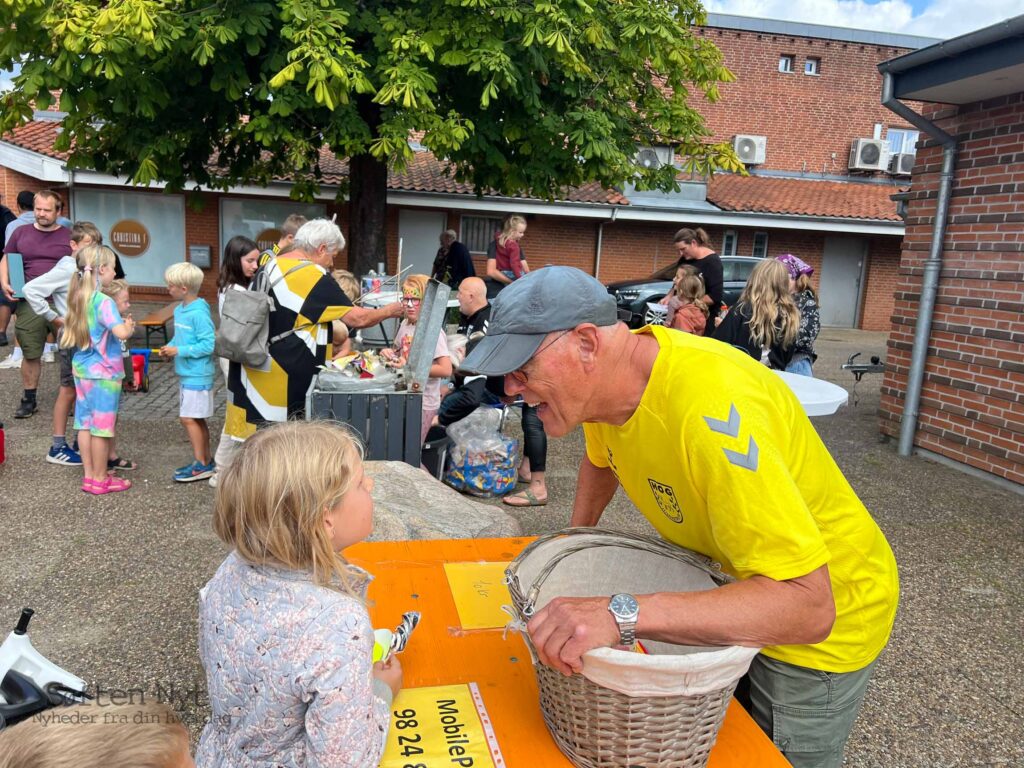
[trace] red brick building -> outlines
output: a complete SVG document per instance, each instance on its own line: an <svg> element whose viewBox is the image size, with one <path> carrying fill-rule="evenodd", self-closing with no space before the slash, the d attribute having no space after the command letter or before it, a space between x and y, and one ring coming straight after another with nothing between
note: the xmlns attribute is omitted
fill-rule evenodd
<svg viewBox="0 0 1024 768"><path fill-rule="evenodd" d="M442 162L422 151L406 171L390 175L388 269L394 270L401 244L403 264L429 269L440 231L451 227L480 259L497 222L510 211L525 213L530 224L523 245L532 267L552 263L576 265L606 282L644 276L676 259L671 236L681 226L703 226L719 253L761 256L794 251L815 267L825 324L879 330L888 329L904 225L892 196L905 185L917 138L916 128L880 106L878 63L935 41L910 36L711 14L708 26L698 31L719 46L737 81L722 86L719 103L699 105L716 140L733 141L748 161L749 178L719 173L704 181L686 181L678 194L640 193L628 186L609 191L594 185L573 190L562 200L551 203L529 198L476 197L471 189L444 176ZM186 205L184 196L126 188L121 180L86 171L68 171L52 146L60 114L45 114L0 141L0 193L9 205L20 189L50 186L69 197L71 218L95 220L106 233L122 219L144 222L153 241L145 253L126 258L126 272L141 298L161 295L162 269L168 264L188 257L208 269L207 291L212 294L220 247L234 234L264 235L294 209L321 216L336 214L344 230L348 206L333 204L335 186L347 172L345 164L325 155L323 202L303 207L287 200L288 185L199 194L200 211ZM670 148L649 148L658 161L672 161ZM903 164L890 173L890 153Z"/></svg>
<svg viewBox="0 0 1024 768"><path fill-rule="evenodd" d="M1024 483L1024 15L881 64L887 93L896 109L907 100L924 101L921 142L906 205L906 231L900 262L881 407L881 431L900 438L900 452L906 456L913 450L991 474L1019 485ZM945 190L942 184L944 165L952 170Z"/></svg>

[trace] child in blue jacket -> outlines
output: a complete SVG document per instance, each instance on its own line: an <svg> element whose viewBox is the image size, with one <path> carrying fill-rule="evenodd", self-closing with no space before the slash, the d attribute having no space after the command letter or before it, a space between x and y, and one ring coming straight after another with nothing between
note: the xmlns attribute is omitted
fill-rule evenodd
<svg viewBox="0 0 1024 768"><path fill-rule="evenodd" d="M213 354L215 338L215 330L208 302L198 297L203 278L202 270L190 263L183 262L169 266L165 272L165 281L172 299L182 302L174 311L174 337L159 350L162 357L175 359L175 371L179 377L180 419L188 435L194 453L194 461L174 471L174 480L180 482L193 482L211 477L216 472L210 449L210 436L207 421L214 413L213 387L216 367Z"/></svg>

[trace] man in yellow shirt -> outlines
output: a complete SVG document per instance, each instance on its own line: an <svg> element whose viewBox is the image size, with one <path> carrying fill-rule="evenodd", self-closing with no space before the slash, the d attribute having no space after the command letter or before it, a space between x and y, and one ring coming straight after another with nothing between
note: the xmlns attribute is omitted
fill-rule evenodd
<svg viewBox="0 0 1024 768"><path fill-rule="evenodd" d="M571 267L548 267L517 280L494 301L489 331L462 365L464 371L505 376L505 391L535 406L548 435L561 436L583 423L588 453L581 465L571 525L595 526L619 484L663 538L711 557L738 581L709 592L554 599L530 621L529 630L542 662L569 674L582 668L582 654L593 648L631 642L634 636L687 645L739 645L763 647L749 672L751 714L796 767L838 766L877 656L888 641L899 597L896 564L886 539L839 470L796 399L780 377L745 354L720 342L656 327L631 332L617 320L615 301L598 281Z"/></svg>

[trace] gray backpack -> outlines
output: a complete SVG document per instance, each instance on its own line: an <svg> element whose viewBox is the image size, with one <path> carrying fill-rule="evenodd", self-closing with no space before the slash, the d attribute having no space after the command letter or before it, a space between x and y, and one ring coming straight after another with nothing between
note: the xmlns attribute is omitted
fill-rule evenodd
<svg viewBox="0 0 1024 768"><path fill-rule="evenodd" d="M312 266L311 262L302 261L271 282L267 273L270 262L258 271L249 289L244 291L230 289L225 292L219 327L216 332L214 354L250 368L261 368L266 364L270 345L295 333L296 328L270 338L269 333L269 321L274 305L270 294L274 287L289 274L307 266Z"/></svg>

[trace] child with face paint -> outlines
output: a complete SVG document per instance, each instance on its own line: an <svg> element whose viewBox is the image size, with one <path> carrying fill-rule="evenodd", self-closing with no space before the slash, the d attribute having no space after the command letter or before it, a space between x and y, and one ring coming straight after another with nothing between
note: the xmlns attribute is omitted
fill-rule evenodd
<svg viewBox="0 0 1024 768"><path fill-rule="evenodd" d="M383 349L380 356L397 367L403 367L407 362L410 348L422 305L422 301L429 278L425 275L418 274L407 277L402 284L402 298L403 318L396 335L393 349ZM423 395L423 412L421 434L421 442L425 439L432 421L440 406L442 381L452 376L453 368L445 334L442 329L436 342L434 356Z"/></svg>

